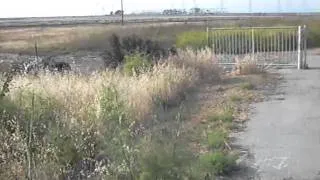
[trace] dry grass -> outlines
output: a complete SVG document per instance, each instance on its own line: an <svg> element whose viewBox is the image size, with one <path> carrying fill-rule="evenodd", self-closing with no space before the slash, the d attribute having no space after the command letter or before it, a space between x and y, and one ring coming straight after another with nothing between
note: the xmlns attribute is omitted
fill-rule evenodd
<svg viewBox="0 0 320 180"><path fill-rule="evenodd" d="M100 97L104 88L110 87L114 87L119 93L120 98L126 103L128 109L134 114L136 119L143 119L152 114L155 105L160 102L180 101L179 95L189 88L194 86L199 80L210 76L219 79L219 72L211 60L211 54L208 50L204 50L198 53L199 57L192 51L188 51L178 56L170 57L168 63L163 63L156 66L150 71L138 76L128 76L118 70L114 71L108 71L88 76L70 75L58 75L42 74L36 78L28 76L22 76L16 77L13 81L10 96L13 101L18 102L22 91L34 92L42 96L54 98L70 114L77 119L86 119L89 110L95 109L98 111ZM173 63L179 61L179 63Z"/></svg>
<svg viewBox="0 0 320 180"><path fill-rule="evenodd" d="M196 73L189 69L166 66L167 67L157 67L151 72L138 77L130 77L123 75L119 72L106 72L102 74L93 75L88 77L82 77L74 75L63 76L53 75L40 75L40 77L35 79L28 77L18 77L14 79L13 84L15 88L11 91L10 96L15 102L19 102L19 96L22 90L34 92L42 96L56 99L63 108L73 117L77 119L84 119L91 108L98 110L101 94L104 88L111 87L115 87L119 93L120 97L123 101L127 102L128 108L135 112L136 118L142 118L149 113L152 112L155 97L158 96L163 100L173 98L178 91L180 91L189 86L197 79Z"/></svg>
<svg viewBox="0 0 320 180"><path fill-rule="evenodd" d="M190 48L188 48L184 50L178 50L178 52L179 56L175 56L170 58L169 61L174 63L181 67L182 65L196 69L199 73L201 79L214 80L219 80L220 69L218 67L214 58L214 54L210 48L206 48L196 52Z"/></svg>
<svg viewBox="0 0 320 180"><path fill-rule="evenodd" d="M37 77L31 76L16 76L12 82L8 96L9 102L30 114L29 122L35 122L34 133L43 130L50 136L51 131L57 132L59 136L59 141L46 141L46 135L34 141L32 145L40 149L37 155L43 159L38 160L34 168L37 179L59 179L53 176L60 174L61 162L54 162L55 158L67 159L78 153L84 153L80 158L92 157L85 149L102 151L109 153L112 157L122 159L121 155L109 151L103 147L94 148L95 143L101 142L100 138L107 141L107 145L118 151L127 144L114 144L109 138L115 138L113 133L108 134L112 127L116 129L120 128L122 120L126 121L126 117L122 118L122 110L129 114L129 124L124 126L122 130L116 131L115 135L123 138L126 133L132 124L133 120L149 120L159 101L179 101L179 94L205 80L214 81L209 85L214 87L215 81L219 79L220 71L214 63L213 54L207 49L196 53L190 50L181 51L179 56L172 56L158 64L151 70L138 76L128 76L120 70L103 72L87 76L73 75L63 75L41 74ZM210 138L204 137L206 141L214 150L208 148L208 155L216 153L216 149L226 150L227 140L225 134L231 127L231 123L234 119L234 109L228 104L221 104L217 109L205 108L216 113L206 127L200 127L199 133L207 132L220 132L211 134ZM27 163L22 154L20 159L8 153L13 160L0 164L7 168L4 174L0 170L0 177L22 177L27 173L18 171L27 169L22 165ZM110 106L105 106L106 101L112 105L113 101L107 98L105 93L107 88L115 88L121 100L125 102L125 107L115 105L121 112L113 119L104 117L104 111ZM25 143L22 139L15 143L15 135L0 132L6 138L0 138L1 143L8 141L9 148ZM230 100L222 96L216 96L220 99L213 98L214 91L209 90L210 97L204 99L213 104ZM85 147L75 151L59 153L61 149L73 149L68 144L73 144L77 147ZM66 125L61 127L47 126L41 126L53 121ZM226 95L241 92L241 96L246 96L246 90L240 89L242 91L228 91ZM230 155L226 153L226 157L218 158L218 163L225 161ZM26 152L24 145L13 152ZM52 142L57 149L52 151L48 142ZM54 157L46 156L48 151L56 153ZM153 144L136 145L143 149ZM112 126L113 121L119 121L118 126ZM5 149L0 148L0 152L10 152ZM65 141L62 137L68 137L70 141ZM181 136L182 143L187 140ZM210 172L218 169L211 167ZM105 111L112 115L113 111ZM154 154L159 154L156 148ZM173 129L175 123L171 121ZM17 169L9 169L13 166ZM37 121L44 121L37 124ZM11 110L15 112L16 108Z"/></svg>
<svg viewBox="0 0 320 180"><path fill-rule="evenodd" d="M4 29L0 30L0 51L5 52L33 52L34 42L37 41L39 45L39 49L44 52L57 51L67 51L83 49L88 50L97 49L99 50L107 48L107 39L112 33L116 33L120 36L135 33L144 37L161 41L171 42L175 42L175 37L178 33L192 29L204 29L204 23L192 23L185 25L182 23L161 23L159 24L132 24L124 26L114 25L85 25L77 26L55 27L47 27L43 28L39 27L27 28L22 28Z"/></svg>
<svg viewBox="0 0 320 180"><path fill-rule="evenodd" d="M20 28L0 29L0 52L33 52L34 40L39 41L39 49L44 52L57 51L67 51L83 49L88 50L99 50L107 48L105 42L107 38L111 33L115 32L120 35L124 35L134 33L150 39L153 38L168 44L172 44L175 43L177 35L183 32L198 30L205 30L206 26L205 22L200 22L196 23L190 23L186 24L182 23L168 23L132 24L124 26L124 27L116 25L84 25L60 27L47 27L43 28L39 27L33 28ZM245 21L241 20L237 21L224 21L218 22L216 21L210 22L210 26L218 27L235 26L245 26L252 25L256 26L295 25L307 24L310 29L308 47L318 47L320 42L318 36L320 24L312 19L295 19L288 19L266 19L262 20L252 19L252 21Z"/></svg>
<svg viewBox="0 0 320 180"><path fill-rule="evenodd" d="M233 74L238 75L242 75L257 74L264 73L265 71L264 67L258 65L256 60L253 60L250 56L246 56L242 59L238 58L238 57L235 59L236 63L235 68L233 72Z"/></svg>

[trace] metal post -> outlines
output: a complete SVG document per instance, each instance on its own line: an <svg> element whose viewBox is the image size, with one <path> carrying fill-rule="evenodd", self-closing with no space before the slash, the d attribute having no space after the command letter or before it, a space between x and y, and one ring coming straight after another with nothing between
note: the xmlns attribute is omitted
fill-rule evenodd
<svg viewBox="0 0 320 180"><path fill-rule="evenodd" d="M298 42L297 46L298 60L298 68L300 71L301 67L301 26L298 26Z"/></svg>
<svg viewBox="0 0 320 180"><path fill-rule="evenodd" d="M308 33L306 25L305 24L303 28L304 30L304 35L303 33L304 37L303 35L304 39L304 52L303 63L303 67L304 69L307 68L307 43Z"/></svg>
<svg viewBox="0 0 320 180"><path fill-rule="evenodd" d="M251 37L252 35L252 62L254 59L255 47L255 43L254 32L254 28L252 28Z"/></svg>
<svg viewBox="0 0 320 180"><path fill-rule="evenodd" d="M209 27L207 26L206 31L206 35L207 37L206 36L207 40L207 46L209 46Z"/></svg>

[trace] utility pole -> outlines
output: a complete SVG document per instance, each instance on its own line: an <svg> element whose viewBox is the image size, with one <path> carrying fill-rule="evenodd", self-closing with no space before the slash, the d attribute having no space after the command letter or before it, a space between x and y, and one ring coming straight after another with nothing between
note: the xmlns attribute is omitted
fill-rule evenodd
<svg viewBox="0 0 320 180"><path fill-rule="evenodd" d="M249 11L252 17L252 0L249 0Z"/></svg>
<svg viewBox="0 0 320 180"><path fill-rule="evenodd" d="M121 24L124 25L124 15L123 4L123 0L121 0Z"/></svg>
<svg viewBox="0 0 320 180"><path fill-rule="evenodd" d="M282 9L281 4L281 0L278 0L278 13L281 13Z"/></svg>
<svg viewBox="0 0 320 180"><path fill-rule="evenodd" d="M220 13L223 13L224 5L224 0L220 0Z"/></svg>

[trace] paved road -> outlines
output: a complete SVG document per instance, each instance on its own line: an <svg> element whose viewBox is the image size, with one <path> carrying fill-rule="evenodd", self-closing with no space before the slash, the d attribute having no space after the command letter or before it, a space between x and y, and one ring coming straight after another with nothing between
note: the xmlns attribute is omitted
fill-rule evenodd
<svg viewBox="0 0 320 180"><path fill-rule="evenodd" d="M292 69L280 70L284 77L284 81L281 85L277 87L276 91L269 101L267 101L253 105L254 107L252 118L248 123L245 131L239 137L238 142L243 148L248 148L251 156L246 157L245 160L256 171L254 179L273 180L293 179L296 180L308 179L307 180L320 179L320 56L310 55L308 59L308 65L313 69L300 71Z"/></svg>

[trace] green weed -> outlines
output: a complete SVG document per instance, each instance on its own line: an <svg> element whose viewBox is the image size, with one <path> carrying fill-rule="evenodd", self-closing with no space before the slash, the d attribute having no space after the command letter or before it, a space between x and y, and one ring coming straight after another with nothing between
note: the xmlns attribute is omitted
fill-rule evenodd
<svg viewBox="0 0 320 180"><path fill-rule="evenodd" d="M227 136L226 132L223 131L219 129L215 129L217 130L213 130L213 132L209 132L207 136L208 136L208 144L210 148L215 149L219 149L223 147L227 138Z"/></svg>
<svg viewBox="0 0 320 180"><path fill-rule="evenodd" d="M131 75L138 75L149 70L151 70L150 69L152 65L150 61L148 61L146 57L145 57L141 54L135 53L137 54L129 55L125 56L125 63L123 69L126 74Z"/></svg>
<svg viewBox="0 0 320 180"><path fill-rule="evenodd" d="M253 90L254 89L254 85L252 83L248 82L246 83L242 83L240 86L241 89L246 90Z"/></svg>
<svg viewBox="0 0 320 180"><path fill-rule="evenodd" d="M211 116L209 116L208 120L212 122L222 121L223 122L232 122L234 118L233 115L234 112L232 108L231 107L227 107L220 112L218 112Z"/></svg>
<svg viewBox="0 0 320 180"><path fill-rule="evenodd" d="M219 152L212 152L205 154L200 157L200 161L202 168L206 169L211 175L222 175L230 173L233 169L236 163L236 161L237 157L232 155L227 154L217 151Z"/></svg>
<svg viewBox="0 0 320 180"><path fill-rule="evenodd" d="M244 98L239 95L235 94L234 94L229 97L232 102L238 102L242 100Z"/></svg>

